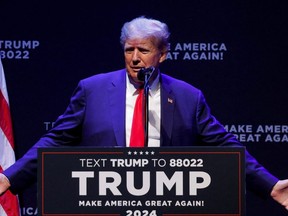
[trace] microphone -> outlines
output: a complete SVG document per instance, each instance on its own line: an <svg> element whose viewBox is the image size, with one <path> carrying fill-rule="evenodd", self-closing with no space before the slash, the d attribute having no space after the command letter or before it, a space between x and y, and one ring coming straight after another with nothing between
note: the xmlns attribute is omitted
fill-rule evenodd
<svg viewBox="0 0 288 216"><path fill-rule="evenodd" d="M145 81L145 76L149 75L148 76L147 80L149 80L155 69L152 65L151 67L145 68L144 67L140 69L137 75L138 80L143 81Z"/></svg>

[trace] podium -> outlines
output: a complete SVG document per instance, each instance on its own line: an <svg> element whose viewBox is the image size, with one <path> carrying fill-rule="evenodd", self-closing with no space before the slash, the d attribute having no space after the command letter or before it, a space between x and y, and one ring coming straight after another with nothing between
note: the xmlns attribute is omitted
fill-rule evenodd
<svg viewBox="0 0 288 216"><path fill-rule="evenodd" d="M44 216L72 215L107 216L215 216L245 216L245 148L237 147L185 147L137 148L77 147L68 147L66 148L39 148L38 153L38 205L39 215Z"/></svg>

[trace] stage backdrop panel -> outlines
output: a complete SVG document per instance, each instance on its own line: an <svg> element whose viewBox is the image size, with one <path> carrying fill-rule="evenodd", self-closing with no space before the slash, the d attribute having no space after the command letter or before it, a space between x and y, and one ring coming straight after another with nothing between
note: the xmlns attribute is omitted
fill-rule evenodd
<svg viewBox="0 0 288 216"><path fill-rule="evenodd" d="M123 52L119 42L120 30L124 22L141 15L160 19L169 25L171 33L171 48L167 60L161 67L162 72L183 80L203 90L212 112L226 128L237 136L253 155L273 173L281 178L287 178L288 122L287 70L285 64L287 41L287 7L283 0L275 1L224 0L220 1L175 0L119 1L94 1L88 0L80 2L44 0L15 1L1 0L0 5L1 28L0 33L0 53L6 77L15 136L17 158L21 157L38 139L52 127L56 118L62 114L68 104L71 95L79 80L92 75L110 71L124 67ZM276 216L287 215L283 208L270 199L263 200L254 194L247 192L247 215ZM20 194L22 215L33 215L37 214L36 193L36 183Z"/></svg>

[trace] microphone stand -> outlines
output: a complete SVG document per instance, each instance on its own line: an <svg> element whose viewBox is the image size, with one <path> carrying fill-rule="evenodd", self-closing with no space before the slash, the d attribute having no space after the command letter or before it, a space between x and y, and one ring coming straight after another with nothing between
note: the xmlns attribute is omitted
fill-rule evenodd
<svg viewBox="0 0 288 216"><path fill-rule="evenodd" d="M145 105L145 134L144 147L148 147L148 140L149 136L148 133L149 125L148 127L149 119L149 86L150 88L149 83L149 78L152 76L148 73L145 73L144 89Z"/></svg>
<svg viewBox="0 0 288 216"><path fill-rule="evenodd" d="M144 147L148 147L148 140L149 136L148 132L149 116L149 88L150 90L149 82L151 77L152 77L155 70L155 68L154 67L150 67L148 68L142 68L137 75L138 79L144 81L144 87L145 109L145 128L144 133L145 131L144 138Z"/></svg>

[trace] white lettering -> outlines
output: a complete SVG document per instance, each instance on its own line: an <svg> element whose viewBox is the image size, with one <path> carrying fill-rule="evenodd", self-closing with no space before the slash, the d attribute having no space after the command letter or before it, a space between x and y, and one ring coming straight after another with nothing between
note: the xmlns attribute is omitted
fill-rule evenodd
<svg viewBox="0 0 288 216"><path fill-rule="evenodd" d="M94 172L84 171L72 171L72 178L79 178L79 195L82 196L86 196L87 194L87 178L94 178Z"/></svg>

